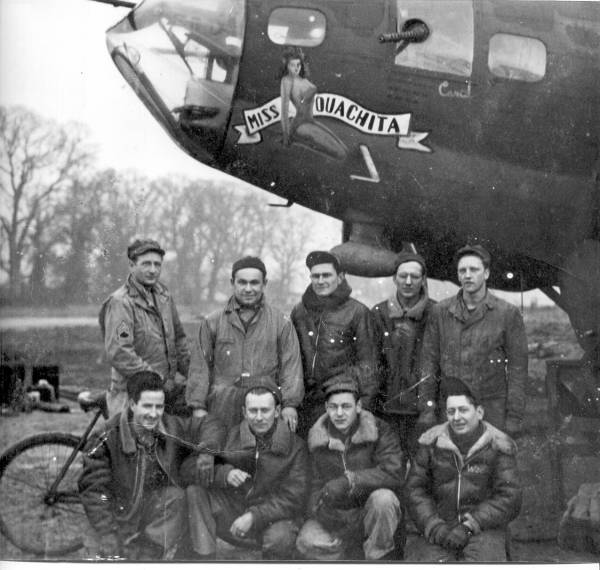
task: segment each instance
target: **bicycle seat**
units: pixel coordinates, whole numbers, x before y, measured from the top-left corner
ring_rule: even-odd
[[[97,409],[101,411],[104,418],[108,420],[108,412],[106,396],[106,392],[102,392],[93,394],[89,391],[80,392],[77,399],[80,406],[83,411],[86,412]]]

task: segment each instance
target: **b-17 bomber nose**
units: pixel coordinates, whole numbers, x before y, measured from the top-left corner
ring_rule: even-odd
[[[243,46],[243,35],[245,24],[245,0],[145,0],[116,25],[107,31],[107,45],[112,58],[122,74],[152,114],[183,149],[196,159],[208,164],[214,162],[224,144]]]

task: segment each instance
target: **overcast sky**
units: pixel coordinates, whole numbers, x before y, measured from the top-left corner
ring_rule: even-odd
[[[105,43],[105,31],[126,15],[128,10],[86,0],[0,0],[0,105],[24,105],[44,116],[61,122],[76,121],[87,124],[98,149],[99,166],[121,169],[135,169],[151,177],[175,172],[193,177],[224,176],[194,160],[181,151],[152,117],[122,77],[110,59]],[[322,247],[329,249],[340,240],[340,224],[315,213],[315,225],[322,229]],[[441,297],[453,293],[455,288],[447,284],[442,287],[435,287]],[[546,297],[537,292],[537,300],[545,303]],[[510,296],[514,302],[520,302],[520,296]],[[265,201],[273,199],[265,193]]]
[[[157,175],[175,171],[191,175],[205,176],[212,171],[179,150],[141,103],[111,61],[105,43],[105,31],[128,13],[126,9],[84,0],[0,0],[0,102],[5,105],[22,104],[48,117],[63,121],[80,121],[91,128],[93,138],[98,144],[100,165],[121,168],[135,168],[150,175]]]

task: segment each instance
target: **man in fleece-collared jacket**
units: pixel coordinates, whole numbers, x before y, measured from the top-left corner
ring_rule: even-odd
[[[407,550],[406,559],[415,562],[444,562],[462,560],[472,562],[495,562],[506,561],[506,526],[518,515],[521,504],[521,493],[516,462],[516,445],[511,438],[487,422],[482,421],[484,410],[461,380],[451,378],[445,382],[447,422],[432,428],[423,434],[419,440],[420,446],[408,476],[405,491],[409,512],[421,535]]]
[[[368,560],[399,559],[401,552],[402,515],[398,494],[402,489],[404,478],[404,459],[398,438],[389,425],[361,407],[358,384],[347,372],[333,378],[325,385],[326,411],[309,431],[308,442],[313,467],[311,493],[308,506],[308,516],[295,545],[304,559],[319,560],[364,559]]]

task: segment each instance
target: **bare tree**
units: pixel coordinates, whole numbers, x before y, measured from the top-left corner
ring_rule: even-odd
[[[20,296],[23,280],[23,266],[32,248],[32,232],[36,229],[38,241],[42,240],[43,228],[35,223],[46,224],[49,217],[44,211],[53,196],[62,191],[75,173],[89,164],[92,154],[85,141],[87,136],[82,127],[77,125],[57,125],[22,107],[0,108],[0,219],[3,244],[0,266],[9,276],[9,297],[14,300]]]

